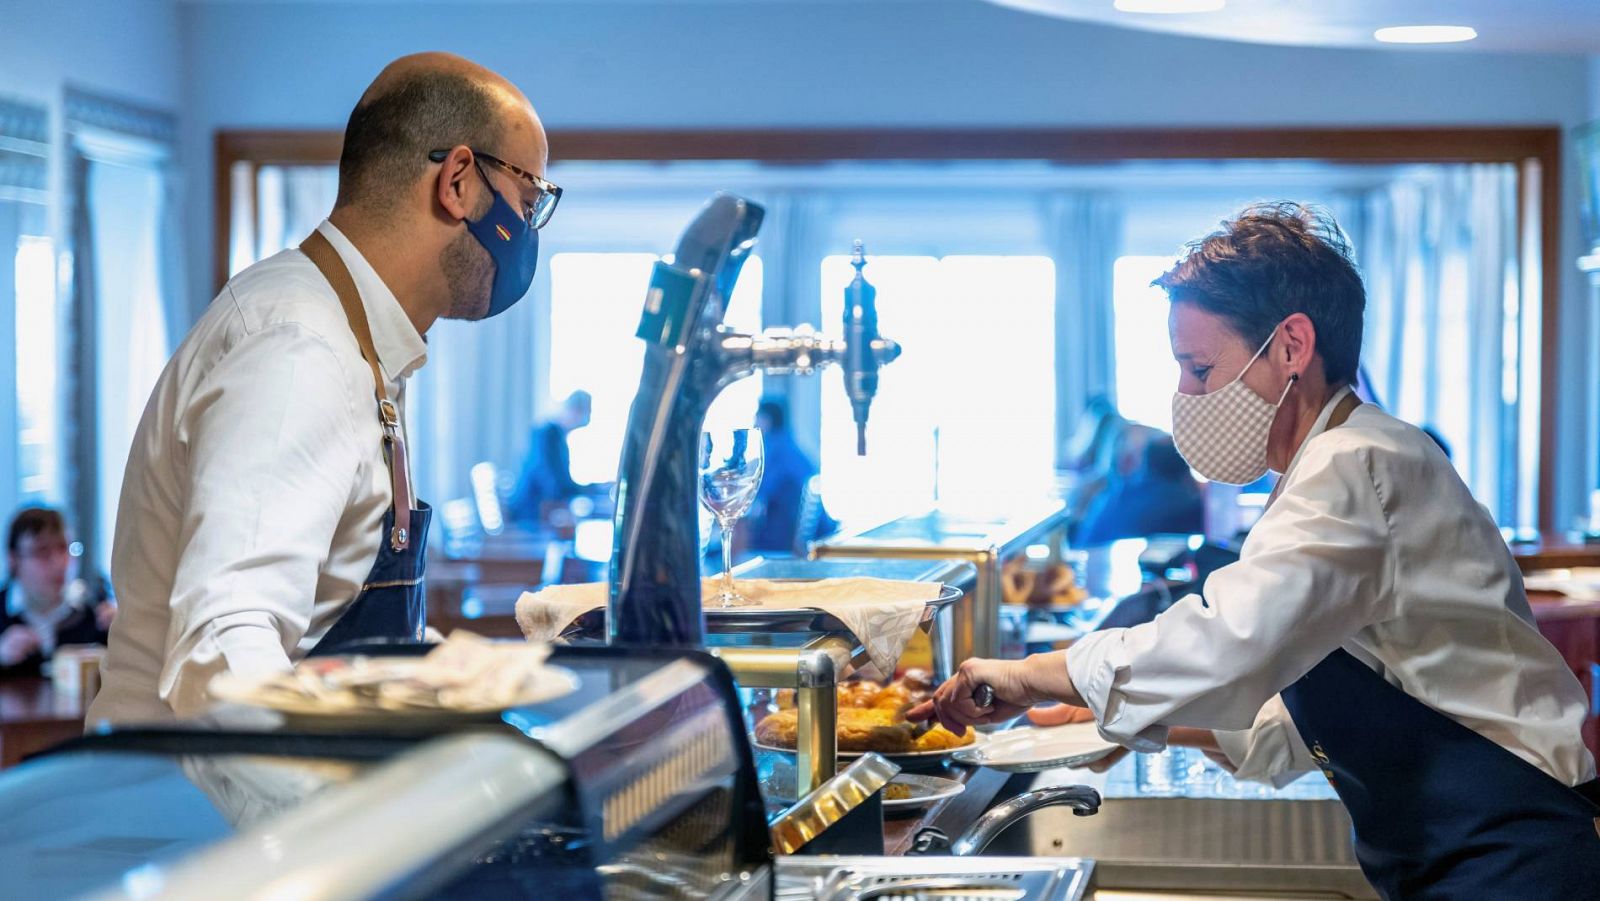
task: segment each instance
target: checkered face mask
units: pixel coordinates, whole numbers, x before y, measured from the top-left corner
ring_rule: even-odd
[[[1277,403],[1267,402],[1242,382],[1243,376],[1271,343],[1277,329],[1234,380],[1220,389],[1201,395],[1174,393],[1172,405],[1174,442],[1177,450],[1191,468],[1210,481],[1238,485],[1254,482],[1268,471],[1267,452],[1270,429],[1278,409],[1299,376],[1292,376]]]

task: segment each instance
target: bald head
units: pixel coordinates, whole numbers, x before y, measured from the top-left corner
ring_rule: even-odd
[[[339,169],[339,186],[336,208],[358,207],[376,213],[395,213],[417,195],[416,187],[429,163],[430,151],[466,145],[518,163],[531,171],[543,173],[545,153],[543,131],[527,98],[504,77],[459,56],[437,52],[410,55],[391,62],[365,91],[348,120]]]

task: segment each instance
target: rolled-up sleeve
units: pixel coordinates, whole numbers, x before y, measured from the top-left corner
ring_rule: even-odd
[[[188,462],[179,560],[172,592],[166,659],[160,682],[160,696],[180,717],[199,713],[210,703],[205,690],[212,677],[225,670],[247,675],[282,670],[290,666],[290,652],[309,627],[320,569],[329,556],[335,530],[352,494],[360,464],[346,372],[332,348],[318,334],[298,325],[281,323],[243,337],[215,366],[183,415],[179,433]]]
[[[1165,744],[1167,727],[1182,726],[1237,731],[1250,729],[1268,701],[1359,630],[1390,615],[1393,577],[1388,524],[1363,450],[1338,451],[1309,444],[1284,491],[1253,528],[1238,561],[1211,574],[1202,594],[1187,595],[1152,621],[1135,627],[1091,633],[1067,651],[1067,665],[1075,686],[1095,715],[1104,737],[1139,750],[1152,750]]]
[[[1241,780],[1270,783],[1280,788],[1317,767],[1280,696],[1275,694],[1259,711],[1250,729],[1241,731],[1215,730],[1214,734],[1223,753],[1228,759],[1233,776]]]

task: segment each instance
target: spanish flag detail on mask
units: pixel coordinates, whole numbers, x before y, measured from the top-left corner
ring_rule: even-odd
[[[511,240],[511,235],[507,229],[502,225],[496,225],[495,230],[501,239],[508,242]]]

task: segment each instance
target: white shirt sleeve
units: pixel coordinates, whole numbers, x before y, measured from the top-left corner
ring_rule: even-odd
[[[276,324],[245,336],[218,361],[179,420],[179,436],[189,460],[178,564],[170,600],[171,618],[159,695],[179,717],[195,715],[210,704],[205,688],[213,676],[225,670],[247,675],[287,669],[291,651],[309,626],[320,568],[328,556],[336,528],[352,494],[359,463],[347,375],[333,349],[321,337],[299,324]]]
[[[1221,749],[1228,758],[1233,775],[1240,780],[1272,783],[1275,787],[1281,788],[1308,772],[1317,769],[1317,765],[1296,728],[1280,695],[1275,695],[1259,711],[1251,728],[1244,731],[1215,731],[1214,734]]]
[[[1388,523],[1371,475],[1366,450],[1320,441],[1307,445],[1282,493],[1253,528],[1237,562],[1210,575],[1202,595],[1189,595],[1147,624],[1089,634],[1067,651],[1067,665],[1075,686],[1095,714],[1103,736],[1138,750],[1154,750],[1166,742],[1166,727],[1183,726],[1227,730],[1249,729],[1266,702],[1365,626],[1388,617],[1393,579]]]

